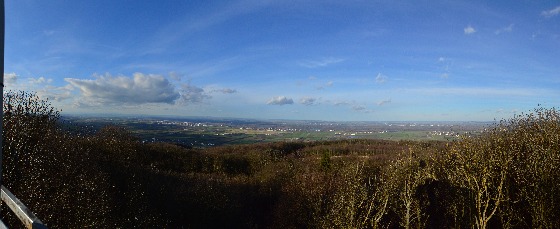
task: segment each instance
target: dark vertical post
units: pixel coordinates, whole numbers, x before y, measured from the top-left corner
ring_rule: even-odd
[[[2,184],[2,171],[3,153],[2,155],[3,149],[3,115],[4,113],[3,108],[3,104],[4,72],[4,52],[5,30],[5,9],[4,0],[0,0],[0,75],[0,114],[0,187]]]

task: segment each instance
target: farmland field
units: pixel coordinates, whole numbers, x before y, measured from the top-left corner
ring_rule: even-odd
[[[260,143],[286,141],[315,141],[357,139],[404,140],[417,140],[422,141],[431,140],[450,141],[458,139],[462,135],[475,135],[491,123],[476,122],[390,122],[342,122],[271,120],[253,120],[198,118],[141,117],[90,117],[71,116],[63,118],[69,123],[87,127],[94,131],[106,125],[112,125],[124,127],[130,131],[143,142],[152,142],[163,141],[191,147],[204,147],[226,145]]]

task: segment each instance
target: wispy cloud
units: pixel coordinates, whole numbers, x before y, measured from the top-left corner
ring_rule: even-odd
[[[210,91],[212,93],[217,92],[225,94],[230,94],[237,93],[237,90],[229,88],[224,88],[220,89],[214,89]]]
[[[383,73],[378,73],[375,79],[376,83],[381,84],[385,83],[386,82],[388,78],[387,76],[382,74]]]
[[[177,81],[181,81],[184,76],[184,74],[182,74],[175,72],[170,72],[169,74],[169,78],[171,78],[173,80]]]
[[[17,83],[18,75],[15,73],[4,73],[4,82],[5,86],[11,86]]]
[[[163,26],[156,34],[153,38],[153,43],[146,49],[145,54],[156,53],[160,53],[166,51],[179,41],[183,40],[187,36],[192,33],[212,27],[236,17],[256,11],[266,7],[272,3],[272,1],[263,1],[242,0],[238,1],[230,1],[222,7],[206,11],[202,11],[197,15],[186,14],[183,20]]]
[[[329,57],[328,58],[324,58],[317,60],[310,60],[302,61],[298,64],[301,66],[308,68],[312,68],[325,67],[329,65],[339,63],[344,61],[345,60],[341,58],[337,58]]]
[[[338,107],[346,107],[351,109],[352,111],[364,113],[368,113],[373,112],[370,110],[365,106],[355,101],[343,101],[345,100],[339,101],[331,101],[327,100],[326,102]]]
[[[499,109],[494,112],[500,114],[500,113],[511,114],[515,114],[519,112],[517,109],[507,110],[506,110],[502,108]]]
[[[360,105],[353,105],[352,108],[353,111],[364,113],[370,113],[373,111],[368,109],[367,108],[367,107]]]
[[[440,74],[440,78],[445,79],[449,78],[450,72],[450,66],[451,62],[449,58],[443,57],[439,57],[437,62],[440,66],[440,69],[444,72]]]
[[[473,28],[473,27],[469,25],[468,27],[464,28],[464,34],[468,35],[472,34],[476,32],[475,28]]]
[[[362,111],[366,110],[366,107],[359,105],[356,105],[352,106],[352,109],[356,111]]]
[[[549,10],[542,11],[541,14],[543,16],[549,18],[557,15],[560,14],[560,6],[558,6],[554,8]]]
[[[317,99],[312,97],[303,97],[299,100],[300,104],[304,105],[309,106],[317,104]]]
[[[20,79],[20,76],[15,73],[4,73],[4,78],[5,88],[9,90],[35,91],[39,97],[59,102],[71,98],[71,92],[74,88],[70,85],[60,86],[54,86],[50,84],[54,81],[50,78],[41,77],[35,78],[32,77]]]
[[[52,79],[47,79],[44,77],[40,77],[38,78],[31,78],[29,79],[30,83],[35,84],[40,84],[51,83],[52,81]]]
[[[51,36],[57,32],[54,30],[43,30],[43,34],[46,36]]]
[[[476,96],[535,96],[539,95],[550,94],[546,91],[534,89],[520,88],[495,88],[473,87],[453,87],[451,88],[432,88],[410,89],[411,92],[433,95],[453,95]]]
[[[37,91],[38,96],[42,98],[46,98],[50,100],[59,102],[64,100],[71,99],[72,97],[72,91],[74,90],[73,86],[68,84],[68,85],[62,87],[58,87],[50,85],[48,85],[38,90]]]
[[[495,34],[498,35],[502,33],[511,32],[513,31],[514,25],[515,24],[510,24],[509,26],[501,28],[495,31]]]
[[[318,90],[322,90],[328,87],[334,86],[333,85],[333,81],[330,81],[328,82],[323,85],[318,86],[316,89]]]
[[[4,78],[5,90],[10,90],[35,91],[40,97],[47,98],[51,100],[60,101],[70,97],[69,96],[70,91],[74,88],[70,85],[60,87],[52,86],[53,79],[44,77],[27,77],[21,78],[18,74],[14,73],[4,73]]]
[[[333,105],[338,106],[346,106],[351,104],[350,102],[344,101],[336,101],[332,102]]]
[[[293,104],[293,99],[285,97],[286,96],[276,96],[278,97],[274,97],[267,102],[268,105],[284,105]]]
[[[391,99],[385,99],[387,100],[382,100],[378,102],[377,101],[377,105],[381,106],[386,104],[391,103]]]

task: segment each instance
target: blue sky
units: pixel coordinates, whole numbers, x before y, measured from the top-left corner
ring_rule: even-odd
[[[72,1],[6,0],[5,90],[21,90],[34,91],[51,102],[65,114],[100,113],[230,117],[269,119],[391,121],[488,121],[505,118],[531,110],[537,106],[560,107],[560,3],[556,1],[393,1],[240,0],[222,1],[134,1],[94,0]]]

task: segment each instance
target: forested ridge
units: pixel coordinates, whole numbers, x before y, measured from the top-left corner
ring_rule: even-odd
[[[202,149],[189,149],[168,143],[142,143],[124,128],[108,126],[94,133],[67,130],[59,119],[59,111],[33,93],[23,92],[7,92],[4,96],[3,142],[4,184],[50,228],[350,228],[557,228],[560,222],[560,113],[553,108],[536,108],[533,112],[516,116],[490,127],[481,135],[452,142],[363,140],[359,139],[315,142],[283,142],[225,146]],[[17,228],[20,224],[6,209],[1,214],[10,226]]]

